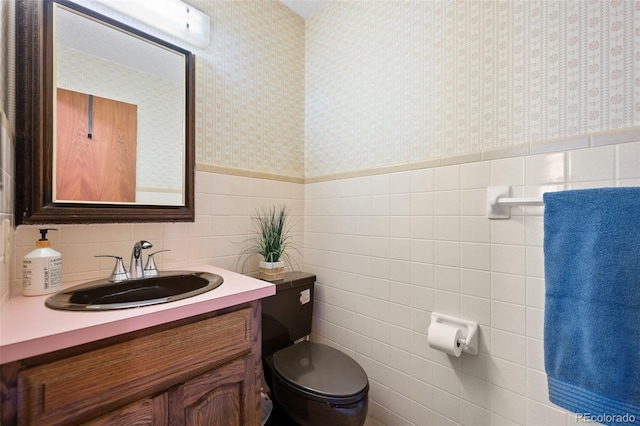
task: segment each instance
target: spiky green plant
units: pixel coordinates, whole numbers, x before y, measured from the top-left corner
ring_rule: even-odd
[[[271,208],[263,209],[261,213],[256,211],[256,216],[253,217],[255,228],[257,235],[253,240],[256,244],[255,247],[258,254],[262,255],[266,262],[278,262],[285,251],[290,237],[287,227],[287,210],[285,206],[276,207],[272,206]]]
[[[287,249],[292,247],[292,237],[290,229],[289,210],[287,206],[283,205],[257,208],[252,218],[254,227],[255,235],[249,239],[249,246],[241,253],[241,257],[255,255],[259,255],[263,258],[265,262],[277,262],[282,260],[289,264],[291,264]],[[248,258],[243,261],[243,269]]]

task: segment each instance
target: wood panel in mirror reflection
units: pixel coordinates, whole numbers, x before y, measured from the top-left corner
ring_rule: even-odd
[[[54,200],[59,201],[72,201],[135,202],[136,176],[137,106],[130,104],[100,97],[58,88],[56,107],[56,147],[55,190]]]
[[[16,4],[16,116],[16,224],[63,223],[169,222],[194,221],[195,112],[195,58],[190,52],[67,0],[19,0]],[[107,36],[110,45],[97,49],[104,54],[90,64],[78,58],[94,54],[87,50],[81,53],[81,47],[69,44],[61,45],[63,39],[69,40],[68,28],[62,29],[63,15],[72,16],[72,20],[90,22],[106,28],[118,36]],[[131,64],[120,63],[106,51],[114,50],[129,58],[136,57],[141,42],[161,58],[176,57],[178,66],[170,75],[156,76],[143,69],[128,71]],[[154,94],[149,96],[133,95],[133,86],[138,87],[140,80],[155,80],[153,88],[146,86],[137,92]],[[76,105],[68,111],[62,102],[66,92],[77,93]],[[172,96],[165,104],[171,104],[172,108],[163,108],[157,97]],[[162,170],[161,177],[173,176],[167,184],[159,183],[157,170]],[[164,161],[175,158],[175,164],[164,164],[158,169],[158,154]],[[71,55],[72,61],[60,62],[55,58]],[[161,83],[177,75],[176,82]],[[170,129],[166,127],[167,121],[176,124]],[[95,39],[76,34],[75,38]],[[62,136],[62,132],[70,132],[71,136]]]

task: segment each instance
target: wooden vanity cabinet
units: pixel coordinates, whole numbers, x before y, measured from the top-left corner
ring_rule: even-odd
[[[247,304],[178,321],[41,356],[2,365],[2,425],[49,425],[72,424],[106,425],[258,425],[260,418],[259,384],[261,380],[260,356],[261,348],[259,300]]]

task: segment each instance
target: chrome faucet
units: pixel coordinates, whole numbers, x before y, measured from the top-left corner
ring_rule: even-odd
[[[142,249],[147,249],[153,246],[150,242],[143,240],[135,243],[132,251],[131,258],[129,274],[129,278],[143,278],[144,274],[142,262]]]

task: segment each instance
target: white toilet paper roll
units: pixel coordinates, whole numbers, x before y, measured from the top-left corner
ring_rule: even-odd
[[[457,357],[461,356],[462,349],[462,345],[458,344],[458,339],[463,337],[462,332],[459,328],[445,324],[435,322],[430,325],[428,329],[428,342],[429,346],[435,349]]]

